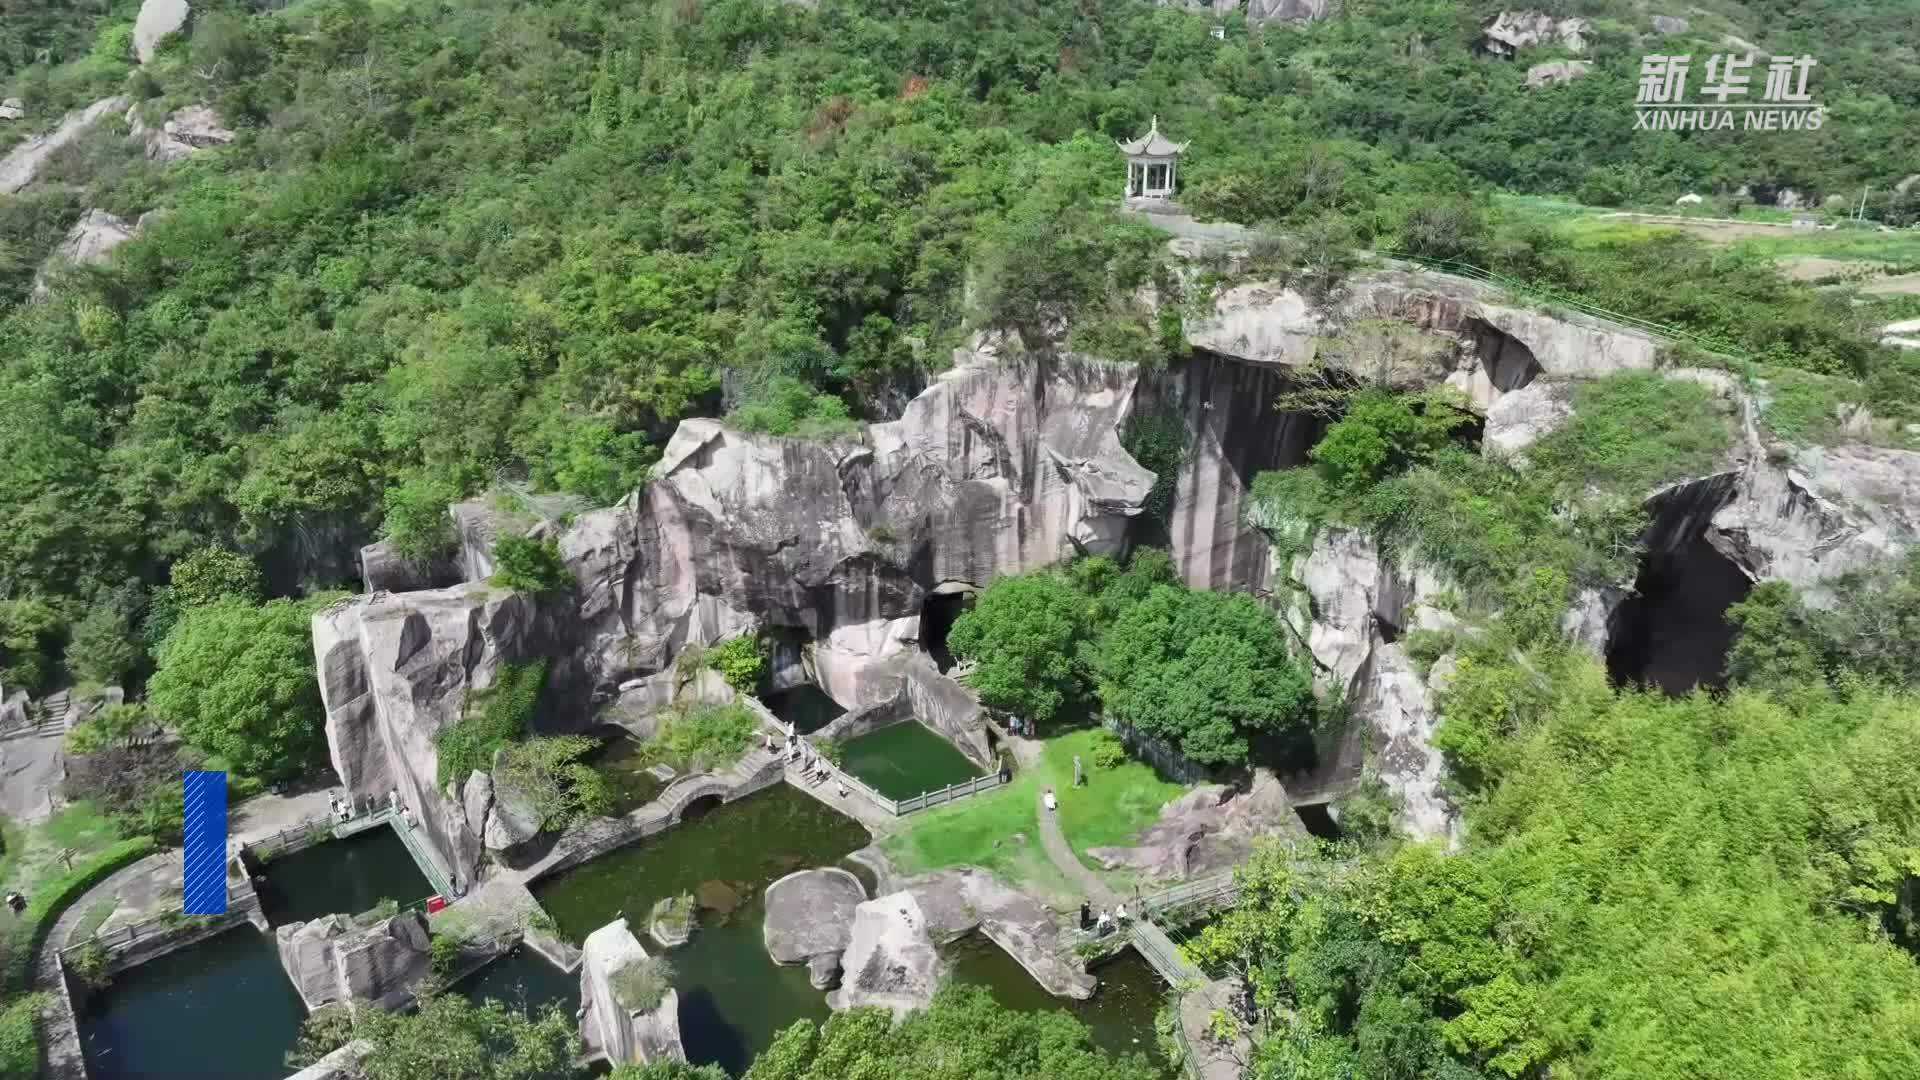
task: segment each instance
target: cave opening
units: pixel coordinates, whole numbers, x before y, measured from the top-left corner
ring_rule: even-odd
[[[920,628],[920,646],[934,661],[940,673],[948,673],[955,665],[957,661],[947,645],[947,639],[954,623],[960,615],[972,606],[974,594],[970,591],[934,592],[928,595],[923,606]]]
[[[1611,621],[1607,659],[1609,675],[1615,685],[1648,685],[1672,695],[1681,696],[1700,686],[1716,691],[1725,687],[1725,665],[1735,632],[1724,616],[1729,606],[1744,600],[1753,585],[1739,567],[1698,534],[1684,543],[1643,555],[1633,594],[1620,604]]]
[[[1311,835],[1319,839],[1336,840],[1341,837],[1341,830],[1329,804],[1325,803],[1303,805],[1295,805],[1294,809],[1302,824]]]

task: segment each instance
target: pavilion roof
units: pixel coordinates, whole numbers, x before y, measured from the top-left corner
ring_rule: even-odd
[[[1128,156],[1173,156],[1184,152],[1190,143],[1176,143],[1168,139],[1158,131],[1157,114],[1153,119],[1149,132],[1140,138],[1129,141],[1117,141],[1116,145]]]

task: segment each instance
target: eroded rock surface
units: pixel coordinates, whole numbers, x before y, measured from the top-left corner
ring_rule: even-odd
[[[584,940],[581,967],[581,1039],[587,1054],[604,1053],[614,1065],[685,1059],[680,1030],[677,991],[669,988],[654,1006],[644,1009],[629,1008],[618,1000],[614,989],[616,973],[629,964],[645,960],[648,953],[629,929],[627,920],[621,918],[593,932]]]
[[[143,0],[136,18],[133,34],[133,48],[140,63],[145,64],[152,60],[162,39],[185,28],[190,14],[190,7],[187,0]]]
[[[835,868],[818,868],[787,875],[768,888],[765,898],[764,939],[770,956],[779,964],[808,963],[814,987],[825,989],[838,974],[840,957],[850,942],[855,908],[867,899],[863,885],[851,872]]]
[[[163,163],[180,160],[198,151],[230,143],[235,139],[236,133],[222,126],[211,107],[203,104],[183,108],[173,113],[157,128],[149,126],[141,116],[138,105],[129,109],[126,116],[129,126],[129,138],[145,143],[145,155],[150,160]]]
[[[1269,770],[1258,769],[1244,792],[1222,784],[1203,784],[1164,805],[1155,824],[1149,827],[1132,846],[1093,848],[1089,853],[1109,868],[1132,868],[1155,880],[1180,880],[1228,868],[1247,858],[1259,837],[1302,830],[1280,781]]]
[[[129,99],[117,96],[97,101],[82,110],[68,113],[54,131],[30,138],[18,144],[0,160],[0,194],[15,194],[32,182],[39,169],[54,152],[78,138],[107,115],[125,111]]]
[[[1501,11],[1483,25],[1479,45],[1482,50],[1493,55],[1512,56],[1522,49],[1543,44],[1558,43],[1574,53],[1584,52],[1586,35],[1590,25],[1587,19],[1578,17],[1556,19],[1547,13],[1536,11]]]
[[[1570,82],[1586,77],[1591,72],[1591,62],[1575,60],[1573,61],[1556,61],[1533,65],[1528,68],[1526,75],[1526,85],[1530,88],[1538,88],[1551,85]]]
[[[429,937],[425,916],[416,911],[401,913],[366,928],[356,927],[348,915],[336,914],[305,922],[284,925],[276,929],[276,942],[284,967],[310,1010],[335,1001],[368,1000],[390,1009],[406,1002],[414,985],[429,971]]]
[[[669,443],[648,487],[615,507],[583,515],[558,540],[580,586],[579,619],[592,675],[602,686],[663,669],[685,643],[710,641],[765,624],[792,627],[842,653],[840,677],[821,684],[839,699],[857,666],[907,648],[928,590],[948,580],[982,584],[994,576],[1055,562],[1078,552],[1118,554],[1126,521],[1137,514],[1153,479],[1119,447],[1117,432],[1131,406],[1136,371],[1131,366],[1067,359],[993,363],[962,355],[960,364],[909,404],[900,421],[869,425],[864,438],[812,441],[742,434],[711,420],[685,420]]]
[[[903,891],[863,902],[856,907],[842,964],[841,986],[828,995],[828,1005],[838,1010],[872,1005],[891,1009],[897,1018],[929,1004],[940,982],[944,967],[915,894]]]
[[[434,734],[460,716],[469,694],[492,685],[501,664],[564,655],[567,629],[564,612],[551,601],[470,584],[442,590],[402,594],[373,594],[346,600],[314,615],[314,641],[332,765],[349,792],[384,802],[392,791],[416,814],[424,847],[458,889],[471,884],[478,869],[484,829],[469,824],[466,809],[469,793],[440,788]],[[549,679],[566,682],[565,662],[555,664]]]

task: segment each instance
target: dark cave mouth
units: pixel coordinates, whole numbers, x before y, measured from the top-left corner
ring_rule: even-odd
[[[1293,808],[1302,825],[1310,835],[1323,840],[1338,840],[1341,836],[1341,830],[1330,805],[1326,803],[1296,805]]]
[[[958,662],[948,647],[947,640],[953,625],[960,615],[972,606],[973,594],[971,590],[957,589],[953,591],[929,593],[923,605],[919,633],[920,647],[933,659],[938,670],[944,674],[950,671]]]
[[[1724,617],[1729,607],[1745,599],[1753,585],[1744,572],[1699,534],[1686,542],[1666,550],[1643,555],[1632,596],[1623,601],[1610,622],[1607,662],[1610,679],[1617,686],[1642,685],[1656,687],[1671,696],[1682,696],[1697,687],[1724,689],[1726,660],[1736,632]]]

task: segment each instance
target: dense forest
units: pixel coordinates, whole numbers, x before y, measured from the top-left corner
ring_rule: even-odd
[[[1262,25],[1138,0],[820,0],[557,0],[206,0],[146,65],[131,58],[132,0],[0,0],[0,99],[19,97],[27,119],[0,122],[0,152],[92,100],[126,93],[145,122],[207,102],[237,139],[172,164],[148,161],[114,114],[0,203],[0,686],[145,684],[146,703],[104,713],[82,737],[117,746],[158,718],[249,784],[298,771],[320,745],[307,618],[356,575],[355,548],[382,536],[412,555],[446,544],[446,503],[511,488],[604,505],[638,486],[681,418],[721,414],[746,430],[809,437],[890,415],[982,327],[1147,365],[1180,361],[1176,306],[1141,310],[1142,287],[1192,302],[1225,278],[1174,274],[1160,233],[1112,212],[1121,174],[1112,141],[1159,126],[1192,146],[1180,172],[1189,209],[1261,229],[1249,265],[1311,286],[1338,280],[1370,249],[1464,263],[1686,333],[1671,361],[1721,366],[1768,385],[1765,423],[1789,442],[1833,439],[1843,402],[1896,427],[1920,419],[1920,355],[1879,344],[1875,326],[1920,308],[1791,283],[1768,260],[1672,234],[1583,237],[1506,209],[1515,193],[1664,208],[1683,193],[1856,195],[1889,224],[1920,219],[1920,122],[1920,41],[1910,0],[1709,0],[1672,13],[1623,0],[1545,0],[1539,11],[1585,18],[1586,78],[1529,89],[1527,67],[1574,55],[1556,40],[1504,57],[1479,46],[1491,1],[1347,0],[1325,20]],[[1616,689],[1555,631],[1572,587],[1629,575],[1639,493],[1714,458],[1731,434],[1705,390],[1632,375],[1583,388],[1574,419],[1518,469],[1460,449],[1446,412],[1414,394],[1349,396],[1306,468],[1262,476],[1257,491],[1306,530],[1349,525],[1419,548],[1462,589],[1479,637],[1407,642],[1423,662],[1459,655],[1437,740],[1467,801],[1472,843],[1454,857],[1389,839],[1385,815],[1355,803],[1341,875],[1307,878],[1276,854],[1245,872],[1260,898],[1201,937],[1202,959],[1245,974],[1266,1029],[1258,1078],[1915,1076],[1920,843],[1911,772],[1920,744],[1911,639],[1920,622],[1920,563],[1863,574],[1828,611],[1767,585],[1737,609],[1731,696],[1671,700]],[[1161,555],[1123,566],[1096,561],[1001,580],[953,632],[989,701],[1045,718],[1097,705],[1211,764],[1239,764],[1264,739],[1301,740],[1323,721],[1277,626],[1253,601],[1181,588]],[[892,1076],[923,1063],[902,1049],[965,1041],[943,1076],[1133,1074],[1097,1059],[1071,1025],[1016,1022],[953,996],[894,1035],[872,1014],[787,1032],[750,1077]],[[1812,88],[1832,114],[1818,133],[1632,133],[1640,56],[1727,49],[1726,36],[1820,60]],[[177,831],[176,762],[127,754],[86,765],[75,779],[142,837]],[[69,227],[91,208],[147,223],[104,264],[40,270]],[[515,588],[565,583],[551,549],[530,544],[503,568]],[[412,1040],[396,1026],[386,1075],[413,1075]],[[1655,34],[1653,14],[1686,15],[1686,32]]]

